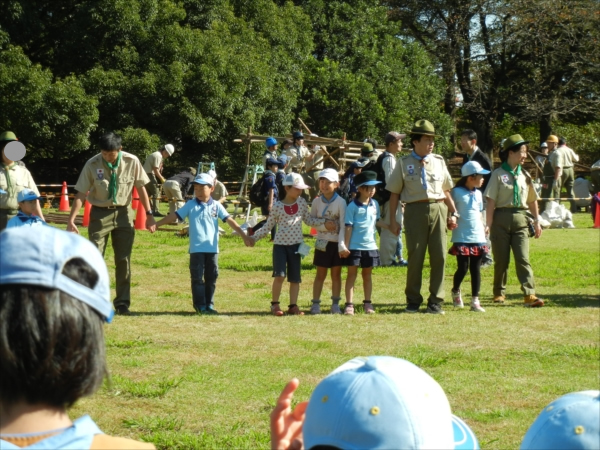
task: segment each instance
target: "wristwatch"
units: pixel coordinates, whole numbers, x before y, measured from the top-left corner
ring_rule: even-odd
[[[451,213],[451,217],[459,218],[460,216],[461,215],[457,212],[455,211]]]
[[[148,210],[146,213],[147,216],[153,216],[153,212],[152,210]]]

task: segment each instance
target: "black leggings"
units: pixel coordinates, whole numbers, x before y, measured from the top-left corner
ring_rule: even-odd
[[[458,267],[454,275],[453,284],[453,290],[457,292],[468,270],[470,269],[471,279],[471,284],[472,296],[479,296],[479,292],[481,283],[480,268],[483,254],[476,256],[472,256],[456,255]]]

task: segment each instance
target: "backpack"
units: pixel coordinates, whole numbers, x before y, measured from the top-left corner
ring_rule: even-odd
[[[347,205],[350,201],[350,178],[348,175],[342,182],[337,191],[338,195],[343,198],[346,202]]]
[[[249,199],[250,203],[254,206],[260,207],[264,206],[266,202],[266,198],[263,191],[264,180],[264,176],[263,176],[251,186],[249,193]]]
[[[380,206],[386,203],[390,199],[391,193],[390,191],[386,190],[386,185],[385,174],[383,168],[383,161],[389,157],[394,158],[394,156],[387,152],[383,152],[378,158],[371,170],[377,173],[377,180],[381,183],[376,185],[376,191],[374,197],[378,202]]]

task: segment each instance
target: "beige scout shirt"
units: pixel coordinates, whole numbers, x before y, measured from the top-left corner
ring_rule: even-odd
[[[579,159],[578,155],[569,147],[565,145],[558,148],[556,151],[560,153],[562,165],[559,167],[568,168],[573,167],[575,161],[576,163]]]
[[[102,207],[114,206],[109,196],[108,191],[111,172],[100,153],[87,161],[80,175],[75,188],[78,192],[85,193],[89,191],[87,199],[92,205]],[[116,205],[121,206],[130,204],[132,200],[132,195],[133,187],[141,188],[146,185],[150,181],[139,160],[136,156],[122,151],[121,161],[117,170],[117,186]]]
[[[161,152],[157,151],[149,155],[146,159],[143,166],[145,173],[152,173],[155,168],[160,169],[162,165],[163,159]]]
[[[527,209],[529,204],[539,199],[539,197],[531,181],[531,178],[527,172],[523,170],[518,178],[517,183],[520,190],[520,205],[513,205],[513,183],[514,177],[508,172],[500,167],[493,171],[484,195],[489,198],[495,201],[495,208],[516,208]]]
[[[7,192],[7,194],[0,194],[0,209],[18,209],[17,195],[23,189],[28,188],[34,191],[39,197],[39,192],[29,171],[18,163],[14,162],[9,166],[0,165],[0,188]],[[8,183],[7,176],[10,176],[10,190]]]
[[[227,189],[226,188],[223,183],[217,180],[215,184],[213,193],[211,195],[214,200],[219,200],[222,198],[227,197],[228,193]]]
[[[291,158],[286,169],[287,174],[293,170],[291,169],[297,169],[299,170],[303,167],[305,158],[311,154],[307,147],[303,146],[297,147],[291,146],[283,152]]]
[[[425,165],[426,172],[427,190],[423,188],[421,177],[421,161],[410,155],[403,156],[398,160],[389,180],[386,184],[386,189],[393,193],[400,194],[400,199],[402,202],[409,203],[426,200],[440,200],[445,199],[444,191],[449,191],[453,186],[452,180],[442,156],[435,154],[430,154]]]

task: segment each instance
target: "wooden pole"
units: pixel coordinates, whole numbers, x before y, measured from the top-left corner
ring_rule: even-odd
[[[301,126],[303,126],[308,133],[308,134],[312,135],[313,133],[311,131],[302,120],[301,118],[298,118],[299,123],[300,121]]]
[[[248,127],[248,129],[246,137],[246,148],[247,152],[246,159],[246,165],[247,167],[250,163],[251,140],[252,130],[251,132],[251,127]]]

